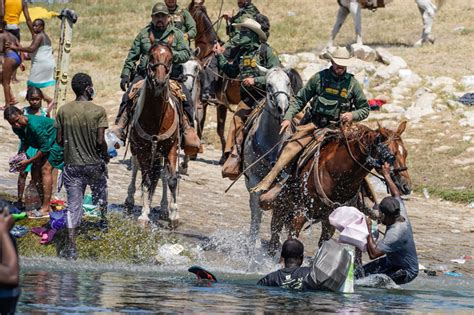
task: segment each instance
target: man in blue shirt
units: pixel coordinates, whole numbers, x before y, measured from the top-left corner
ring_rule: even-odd
[[[381,171],[382,174],[385,179],[392,196],[384,198],[378,207],[381,214],[380,219],[381,223],[387,226],[384,239],[376,244],[370,233],[367,239],[367,251],[371,259],[375,259],[379,257],[384,256],[363,266],[365,276],[372,274],[385,274],[391,278],[395,283],[400,284],[408,283],[416,278],[419,270],[417,256],[412,229],[404,204],[398,189],[391,178],[389,164],[386,162]],[[368,219],[367,224],[370,230],[372,220]]]

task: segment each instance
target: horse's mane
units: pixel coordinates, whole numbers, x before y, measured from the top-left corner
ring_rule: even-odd
[[[292,68],[286,68],[285,71],[289,78],[292,89],[293,94],[296,95],[303,86],[303,81],[298,71]]]
[[[210,33],[211,37],[213,37],[213,39],[218,39],[218,37],[213,27],[213,24],[207,12],[207,10],[205,6],[201,5],[195,5],[193,0],[189,5],[188,9],[196,23],[197,24],[198,24],[198,20],[203,22],[201,23],[203,23],[205,27],[205,31]]]
[[[346,138],[350,142],[354,141],[359,142],[362,146],[366,146],[374,143],[379,133],[378,131],[372,129],[365,125],[356,123],[349,126],[343,129],[342,130],[341,136],[340,140],[344,142]]]

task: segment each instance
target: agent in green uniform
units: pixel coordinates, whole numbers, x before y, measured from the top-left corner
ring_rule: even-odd
[[[233,117],[233,121],[230,127],[224,152],[228,157],[223,167],[222,173],[223,177],[235,178],[240,172],[240,160],[241,147],[244,137],[243,126],[248,116],[257,103],[265,97],[265,76],[262,76],[257,67],[259,65],[269,69],[280,66],[280,61],[270,46],[265,43],[267,38],[259,23],[251,19],[247,19],[242,23],[234,24],[235,27],[240,29],[239,49],[234,62],[229,63],[223,55],[224,47],[217,44],[215,48],[215,52],[218,56],[219,69],[232,78],[239,78],[242,82],[240,91],[241,101],[237,110]]]
[[[171,79],[178,79],[182,71],[181,65],[190,59],[191,53],[189,46],[181,31],[172,25],[169,12],[167,6],[163,3],[159,2],[153,6],[151,16],[152,20],[150,24],[143,28],[136,37],[125,61],[121,76],[120,88],[124,91],[128,88],[122,99],[117,117],[114,126],[109,129],[125,141],[123,132],[128,124],[129,117],[129,113],[132,103],[129,97],[130,90],[134,83],[144,79],[146,75],[146,70],[148,63],[148,53],[154,42],[162,42],[166,43],[171,47],[173,54],[173,70],[171,74]],[[187,98],[182,103],[183,109],[189,119],[184,121],[185,136],[184,140],[197,138],[196,133],[192,125],[194,121],[194,117],[191,94],[180,81],[181,88]]]
[[[276,164],[263,180],[253,190],[254,192],[265,191],[269,189],[278,175],[303,149],[311,141],[315,129],[326,127],[330,122],[339,120],[344,123],[355,121],[361,121],[369,116],[369,105],[360,85],[353,75],[346,72],[348,66],[353,61],[348,50],[343,47],[337,47],[333,53],[328,53],[327,57],[331,59],[332,66],[314,75],[297,95],[295,99],[290,105],[282,123],[280,133],[284,132],[291,123],[292,118],[303,109],[306,104],[310,102],[309,115],[310,123],[299,126],[297,132],[291,137],[299,141],[289,141],[282,151]],[[273,188],[261,196],[260,201],[264,203],[271,203],[281,191],[282,183],[277,183]]]
[[[165,0],[165,3],[168,9],[170,15],[171,23],[173,26],[182,31],[184,35],[184,39],[189,43],[190,40],[194,39],[197,33],[196,24],[193,18],[188,10],[179,6],[177,3],[177,0]]]
[[[20,148],[19,152],[24,152],[29,146],[38,150],[35,155],[28,158],[19,163],[23,168],[32,163],[32,168],[31,175],[41,199],[42,203],[41,209],[33,213],[34,216],[47,216],[50,210],[50,202],[52,193],[53,181],[52,174],[53,168],[62,169],[64,160],[63,155],[63,150],[56,142],[56,130],[54,126],[54,120],[47,117],[31,115],[24,115],[23,111],[14,106],[11,106],[4,110],[4,119],[10,123],[14,132],[20,139],[22,144]]]
[[[226,31],[229,38],[224,47],[227,49],[230,49],[239,45],[239,28],[235,27],[235,24],[239,24],[248,19],[256,20],[256,17],[260,12],[256,6],[249,0],[237,0],[237,4],[239,8],[238,12],[234,15],[227,13],[223,14],[223,18],[227,20],[227,26]]]

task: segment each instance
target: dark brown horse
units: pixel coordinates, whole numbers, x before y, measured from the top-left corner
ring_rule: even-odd
[[[303,225],[309,221],[322,223],[322,233],[319,242],[330,239],[334,233],[334,229],[329,223],[329,215],[338,205],[349,204],[357,207],[358,195],[365,178],[373,168],[375,163],[391,162],[393,168],[392,177],[400,190],[404,194],[409,194],[411,190],[411,182],[406,165],[407,151],[402,141],[401,136],[406,127],[406,122],[401,122],[396,132],[379,126],[377,130],[373,130],[363,125],[358,124],[344,130],[334,137],[320,149],[319,156],[316,154],[306,162],[299,173],[298,179],[292,180],[278,198],[272,217],[271,230],[270,253],[275,253],[279,243],[279,234],[285,224],[289,229],[290,237],[298,237]]]
[[[163,178],[163,187],[164,193],[162,197],[166,200],[165,205],[162,200],[162,210],[170,219],[170,227],[175,228],[178,222],[178,207],[176,201],[177,180],[176,169],[178,146],[179,120],[177,107],[180,106],[170,93],[169,79],[173,57],[171,49],[167,44],[159,43],[153,45],[149,52],[149,61],[145,83],[141,91],[140,97],[136,108],[131,126],[130,139],[130,145],[133,158],[138,164],[142,174],[142,191],[146,189],[149,198],[143,198],[143,207],[139,222],[146,224],[149,220],[149,214],[153,196],[159,179]],[[172,202],[168,210],[166,186],[170,187]],[[133,207],[133,192],[130,199],[130,189],[126,204]],[[136,176],[137,166],[134,162],[134,176]]]
[[[204,5],[204,0],[198,3],[193,0],[189,6],[189,10],[196,23],[197,33],[195,40],[196,47],[198,51],[197,57],[205,69],[214,57],[213,50],[214,45],[219,39],[214,29],[213,24],[208,16],[207,11]],[[227,114],[228,104],[238,104],[240,101],[240,81],[231,79],[224,79],[219,74],[219,80],[216,93],[217,101],[216,105],[217,117],[217,131],[222,147],[223,151],[225,147],[225,140],[224,131]],[[201,139],[203,131],[206,116],[207,108],[210,104],[206,102],[197,106],[198,134]],[[209,69],[208,71],[217,71]],[[200,95],[197,95],[199,100]]]

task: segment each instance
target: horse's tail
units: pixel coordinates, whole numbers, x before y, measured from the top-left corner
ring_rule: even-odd
[[[292,89],[293,94],[296,95],[303,86],[303,82],[302,78],[296,69],[290,68],[286,68],[285,71],[289,78]]]

